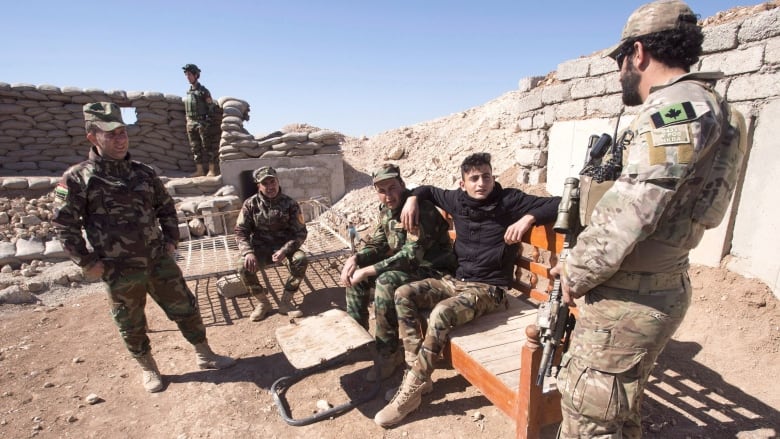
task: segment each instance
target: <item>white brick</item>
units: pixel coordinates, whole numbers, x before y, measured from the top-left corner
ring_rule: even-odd
[[[566,102],[559,105],[556,109],[556,120],[564,120],[578,118],[585,116],[585,102],[584,98],[579,100]]]
[[[605,77],[596,77],[594,78],[588,78],[574,81],[571,90],[571,97],[574,99],[586,98],[596,96],[600,96],[604,94],[606,90]]]
[[[518,113],[523,113],[537,109],[542,107],[542,93],[538,87],[530,92],[525,96],[521,97],[517,102],[517,109]]]
[[[604,52],[598,55],[590,58],[590,75],[595,76],[617,71],[617,65],[614,59],[606,56]]]
[[[547,156],[546,152],[537,149],[522,148],[515,151],[515,158],[518,163],[522,166],[527,167],[542,167],[546,165],[546,160]]]
[[[589,116],[604,116],[609,117],[616,116],[620,111],[623,106],[621,94],[612,94],[612,95],[593,98],[588,100],[585,105],[586,109],[586,114]]]
[[[780,38],[776,37],[766,41],[765,51],[764,56],[764,62],[767,64],[773,64],[780,63]]]
[[[727,89],[726,98],[730,101],[739,101],[755,99],[762,99],[780,95],[780,73],[744,76],[735,78],[731,81]]]
[[[737,21],[732,21],[721,25],[705,27],[703,30],[704,40],[702,45],[703,53],[710,53],[733,49],[737,46],[737,32],[740,23]]]
[[[761,68],[763,55],[763,45],[759,45],[743,50],[735,50],[707,56],[702,58],[701,63],[701,71],[721,71],[728,76],[757,71]]]
[[[756,41],[779,35],[780,35],[780,9],[773,9],[748,18],[744,21],[738,33],[738,39],[740,43]]]
[[[556,85],[549,85],[541,88],[542,95],[541,98],[543,104],[548,104],[561,102],[569,100],[571,98],[570,93],[570,86],[567,84],[558,84]]]
[[[556,79],[563,80],[586,77],[588,73],[590,62],[589,58],[581,58],[564,62],[558,65],[556,73]]]

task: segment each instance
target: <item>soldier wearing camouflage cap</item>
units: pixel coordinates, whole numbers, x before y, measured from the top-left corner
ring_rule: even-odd
[[[642,433],[640,409],[644,388],[656,359],[683,320],[691,300],[691,287],[687,272],[689,251],[697,245],[706,229],[717,226],[723,218],[737,182],[745,150],[745,119],[715,91],[715,81],[723,76],[720,72],[689,72],[702,53],[703,34],[691,9],[679,0],[662,0],[640,6],[628,19],[619,43],[607,52],[618,64],[624,105],[642,105],[631,125],[618,136],[616,154],[603,160],[619,164],[614,181],[602,181],[598,173],[585,172],[581,176],[581,200],[591,199],[591,194],[604,193],[582,219],[586,226],[565,262],[557,265],[551,272],[561,276],[563,300],[578,307],[579,315],[568,352],[564,355],[557,383],[562,395],[563,419],[558,436],[562,438],[599,437],[640,437]]]
[[[130,159],[128,135],[118,106],[108,102],[84,104],[83,110],[87,138],[92,144],[88,160],[67,169],[55,191],[57,206],[52,220],[66,254],[81,268],[88,279],[102,278],[107,286],[112,315],[127,348],[142,368],[142,383],[148,392],[157,392],[163,389],[162,378],[152,355],[144,310],[147,294],[163,309],[169,319],[176,322],[184,337],[195,346],[197,367],[201,369],[226,368],[236,363],[231,358],[214,354],[206,341],[206,331],[194,296],[189,289],[173,257],[179,237],[178,220],[173,201],[152,167]],[[86,241],[82,233],[82,228],[86,233]]]
[[[400,221],[401,209],[406,199],[412,193],[406,188],[398,166],[386,163],[373,173],[372,180],[380,205],[377,219],[373,233],[363,248],[346,260],[340,276],[341,284],[346,287],[346,298],[347,312],[368,331],[369,315],[368,311],[371,289],[375,290],[374,298],[375,334],[380,376],[376,376],[375,368],[369,369],[365,379],[372,381],[389,377],[404,361],[405,347],[410,348],[406,353],[409,358],[415,358],[419,345],[418,325],[414,324],[420,317],[397,315],[395,305],[395,292],[398,287],[412,281],[451,274],[457,266],[448,229],[449,225],[431,202],[421,203],[419,226],[410,231],[405,230]],[[405,346],[399,346],[399,326],[404,328],[402,336]]]
[[[199,81],[201,71],[196,64],[186,64],[182,68],[190,86],[183,100],[185,108],[187,133],[196,168],[191,177],[205,176],[204,164],[208,169],[208,176],[215,176],[219,174],[218,167],[218,146],[220,133],[218,112],[218,105],[214,102],[208,89],[202,85]]]
[[[258,303],[250,316],[251,321],[259,321],[265,318],[271,307],[266,290],[260,283],[256,273],[260,269],[272,264],[283,263],[291,273],[285,283],[278,310],[282,314],[292,317],[301,317],[302,313],[295,304],[293,300],[305,275],[308,264],[307,256],[300,248],[307,238],[307,230],[300,207],[294,199],[282,193],[276,170],[270,166],[264,166],[254,171],[253,177],[258,189],[258,193],[246,199],[243,204],[235,228],[240,253],[238,274],[247,291],[257,299]]]

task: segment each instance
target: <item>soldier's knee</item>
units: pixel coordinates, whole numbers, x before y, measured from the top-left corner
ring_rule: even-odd
[[[452,307],[439,303],[433,309],[429,317],[429,327],[441,329],[453,327],[457,317],[456,311]]]

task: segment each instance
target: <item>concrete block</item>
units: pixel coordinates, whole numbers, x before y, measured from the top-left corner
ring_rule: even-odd
[[[735,78],[730,82],[727,90],[726,97],[729,101],[739,101],[759,99],[763,99],[780,95],[780,73],[776,73],[748,75]]]
[[[578,59],[570,60],[559,64],[556,70],[556,78],[563,81],[570,79],[587,77],[590,64],[590,58],[580,58]]]
[[[578,99],[580,100],[564,102],[557,106],[556,111],[556,120],[562,120],[580,118],[585,115],[585,99]]]
[[[776,37],[765,41],[764,62],[767,64],[775,64],[780,63],[780,37]]]
[[[516,111],[519,113],[525,113],[542,107],[542,99],[541,97],[542,93],[540,88],[535,88],[526,95],[517,100],[517,104]]]
[[[737,47],[737,31],[741,22],[735,20],[721,25],[713,26],[708,26],[703,29],[704,39],[702,46],[703,52],[705,54],[733,49]]]
[[[701,71],[721,71],[728,76],[757,71],[761,68],[763,59],[764,45],[758,45],[742,50],[735,50],[706,56],[701,59]]]
[[[604,95],[606,91],[606,82],[604,77],[596,77],[594,78],[589,78],[581,80],[577,80],[573,81],[571,89],[571,97],[574,99],[578,99]]]
[[[738,41],[741,43],[756,41],[775,36],[780,35],[780,9],[772,9],[748,18],[743,22],[738,33]]]
[[[555,85],[549,85],[541,88],[542,95],[541,97],[542,103],[546,105],[549,104],[563,102],[569,100],[571,97],[570,92],[570,88],[571,88],[569,84],[557,84]]]

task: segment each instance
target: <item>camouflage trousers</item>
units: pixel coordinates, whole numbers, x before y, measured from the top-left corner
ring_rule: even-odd
[[[656,359],[681,323],[690,303],[691,289],[687,273],[680,273],[666,278],[666,285],[659,289],[628,289],[602,285],[595,288],[578,301],[579,316],[569,350],[562,359],[562,368],[558,377],[558,387],[561,393],[563,418],[559,433],[559,438],[640,438],[642,434],[640,411],[642,394]]]
[[[303,251],[299,250],[292,255],[286,257],[281,261],[288,270],[290,274],[286,280],[284,286],[284,291],[297,292],[304,277],[308,266],[308,259]],[[245,288],[253,295],[264,294],[265,292],[259,281],[256,272],[250,272],[244,268],[244,262],[245,258],[243,256],[238,259],[238,275]],[[271,260],[271,253],[265,253],[255,250],[254,253],[256,255],[259,270],[275,263]]]
[[[146,333],[147,322],[144,310],[147,294],[159,305],[169,319],[175,322],[184,337],[193,345],[206,341],[206,331],[194,296],[188,287],[180,269],[172,257],[165,255],[151,261],[148,267],[134,267],[122,262],[103,260],[105,268],[103,280],[107,286],[112,315],[127,348],[134,357],[141,357],[150,351],[150,341]]]
[[[369,317],[368,308],[370,300],[370,289],[374,287],[375,335],[377,352],[383,356],[388,356],[397,351],[399,346],[398,319],[394,299],[395,291],[402,285],[431,276],[438,276],[438,271],[422,268],[410,273],[402,271],[390,271],[384,272],[375,277],[363,281],[356,285],[346,288],[346,306],[348,314],[367,330],[369,329]]]
[[[215,163],[218,159],[218,153],[219,137],[214,138],[214,131],[210,124],[206,122],[197,122],[187,120],[187,133],[193,159],[196,164],[203,164],[207,165],[211,163]]]
[[[435,361],[440,358],[443,348],[448,341],[450,332],[455,328],[502,307],[506,308],[506,300],[502,289],[485,283],[460,281],[447,275],[439,279],[430,278],[404,285],[396,291],[396,309],[399,319],[399,329],[406,353],[417,353],[417,358],[412,367],[412,372],[421,380],[427,380],[435,368]],[[422,324],[419,312],[425,309],[432,309],[429,319],[424,340],[420,341],[422,333]]]

